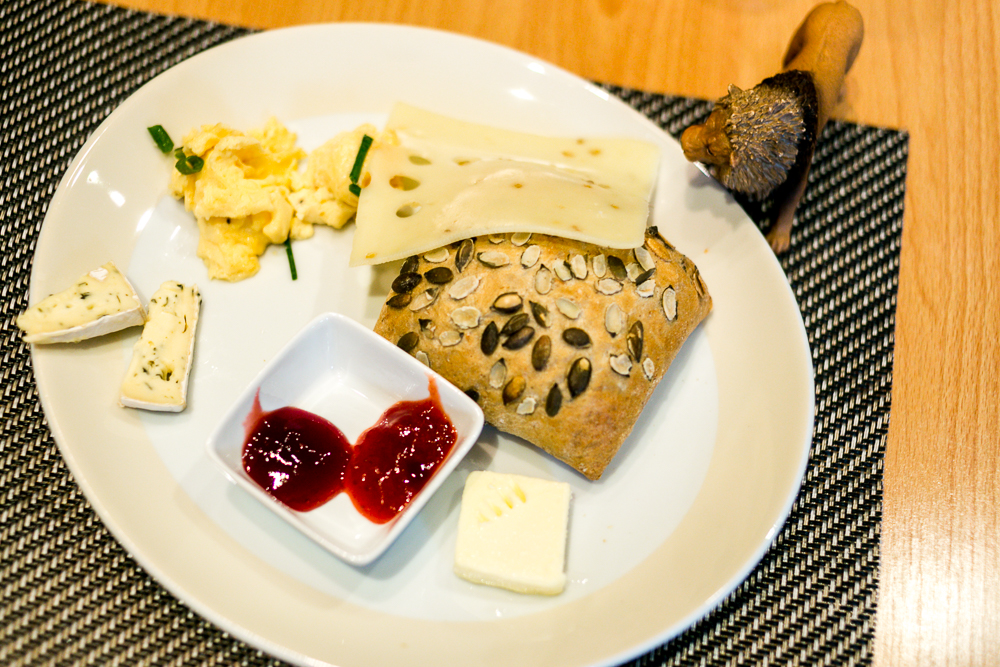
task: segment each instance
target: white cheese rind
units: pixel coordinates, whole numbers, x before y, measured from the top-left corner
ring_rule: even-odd
[[[561,593],[566,586],[565,561],[571,492],[567,483],[485,471],[472,471],[468,477],[463,493],[456,544],[454,571],[458,576],[475,583],[508,589],[519,593],[553,595]]]
[[[17,317],[16,324],[22,330],[24,342],[39,344],[70,343],[100,336],[130,327],[142,325],[145,320],[145,311],[133,287],[112,261],[80,277],[73,286],[44,299]]]
[[[654,144],[632,138],[574,137],[547,137],[463,122],[403,104],[396,104],[385,129],[396,134],[400,145],[383,145],[371,151],[365,165],[371,177],[360,195],[350,263],[354,265],[381,263],[421,253],[461,239],[491,233],[534,232],[570,238],[612,248],[633,248],[642,244],[661,153]]]
[[[162,284],[150,301],[148,317],[141,336],[134,346],[132,359],[121,388],[120,401],[121,406],[157,411],[178,412],[184,410],[201,300],[197,286],[168,281]]]

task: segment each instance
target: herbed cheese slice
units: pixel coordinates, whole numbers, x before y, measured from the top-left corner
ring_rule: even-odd
[[[457,575],[475,583],[504,588],[520,593],[555,595],[563,591],[566,583],[564,568],[571,491],[568,484],[523,476],[473,470],[468,477],[463,494],[459,520],[454,569]]]
[[[24,332],[24,342],[42,344],[76,342],[103,335],[126,328],[143,324],[145,320],[145,311],[133,287],[112,261],[91,271],[79,278],[73,286],[47,297],[18,316],[15,323]]]
[[[121,388],[120,401],[121,406],[158,411],[180,412],[186,407],[186,397],[201,299],[197,286],[168,281],[162,284],[150,301],[148,318],[140,338],[135,344],[132,359]]]
[[[630,248],[642,245],[660,156],[658,147],[646,141],[624,138],[545,137],[465,122],[397,103],[385,127],[397,135],[400,145],[383,145],[371,151],[364,166],[369,173],[362,180],[350,265],[377,264],[424,252],[464,238],[492,233],[534,232],[570,238],[612,248]]]

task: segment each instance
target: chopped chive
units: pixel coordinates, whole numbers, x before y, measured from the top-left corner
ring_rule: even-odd
[[[285,239],[286,252],[289,262],[291,277],[293,281],[297,280],[297,272],[295,262],[291,245],[291,238],[289,237]]]
[[[362,138],[359,148],[352,170],[350,173],[350,180],[355,184],[358,182],[366,155],[373,141],[372,137],[366,134]]]
[[[173,142],[161,124],[146,128],[159,149],[165,154],[169,153],[173,148]]]
[[[359,197],[361,193],[361,188],[355,183],[349,184],[349,191],[355,195]]]
[[[204,165],[204,160],[197,155],[185,156],[180,148],[179,150],[180,154],[174,167],[182,174],[189,175],[200,172]]]

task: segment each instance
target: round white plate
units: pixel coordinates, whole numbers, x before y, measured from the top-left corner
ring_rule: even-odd
[[[234,635],[285,660],[301,664],[373,665],[511,664],[546,667],[617,664],[671,638],[709,611],[750,572],[781,527],[799,487],[811,440],[814,393],[809,349],[798,308],[774,255],[742,209],[684,159],[677,144],[647,119],[595,86],[535,58],[473,39],[423,29],[367,24],[332,24],[267,32],[228,43],[185,61],[142,87],[101,125],[74,160],[50,205],[37,245],[30,292],[33,303],[109,259],[119,264],[146,300],[163,280],[197,281],[205,298],[186,412],[160,415],[118,408],[117,393],[138,328],[76,345],[35,347],[33,359],[42,404],[63,457],[100,517],[142,566],[193,609]],[[604,479],[594,484],[530,447],[487,428],[470,454],[392,547],[373,564],[360,569],[343,563],[279,520],[224,476],[208,459],[204,442],[237,396],[276,351],[319,312],[338,312],[371,326],[387,291],[388,270],[346,267],[352,230],[317,229],[316,238],[294,244],[300,279],[291,282],[283,247],[270,248],[256,277],[236,284],[210,282],[196,253],[197,226],[167,192],[169,161],[157,152],[145,128],[160,123],[178,140],[192,127],[219,121],[246,130],[274,115],[294,130],[307,150],[362,121],[382,122],[396,100],[472,121],[543,134],[633,136],[657,143],[663,153],[652,218],[671,242],[697,262],[714,300],[714,311],[685,346]],[[467,472],[482,468],[567,480],[574,490],[565,593],[555,597],[524,596],[466,583],[451,572],[459,496]]]

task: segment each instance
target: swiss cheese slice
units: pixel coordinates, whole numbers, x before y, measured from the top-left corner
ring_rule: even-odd
[[[112,261],[80,277],[71,287],[50,296],[30,307],[16,318],[16,324],[23,332],[25,342],[38,344],[75,342],[103,335],[126,328],[144,324],[145,312],[137,295],[131,284]]]
[[[475,583],[499,587],[522,593],[555,595],[563,591],[566,583],[564,568],[571,492],[568,484],[518,475],[503,474],[486,471],[474,471],[469,474],[463,493],[456,544],[454,570],[457,575]]]
[[[135,344],[131,361],[121,388],[120,401],[121,406],[158,411],[179,412],[185,408],[188,380],[190,372],[201,299],[197,286],[168,281],[162,284],[150,301],[148,318],[140,338]]]
[[[659,161],[659,149],[649,142],[626,138],[546,137],[465,122],[399,103],[394,108],[385,128],[396,133],[400,145],[384,145],[371,152],[364,165],[370,176],[359,199],[350,265],[377,264],[424,252],[460,239],[492,233],[533,232],[565,237],[613,248],[630,248],[642,245]]]

